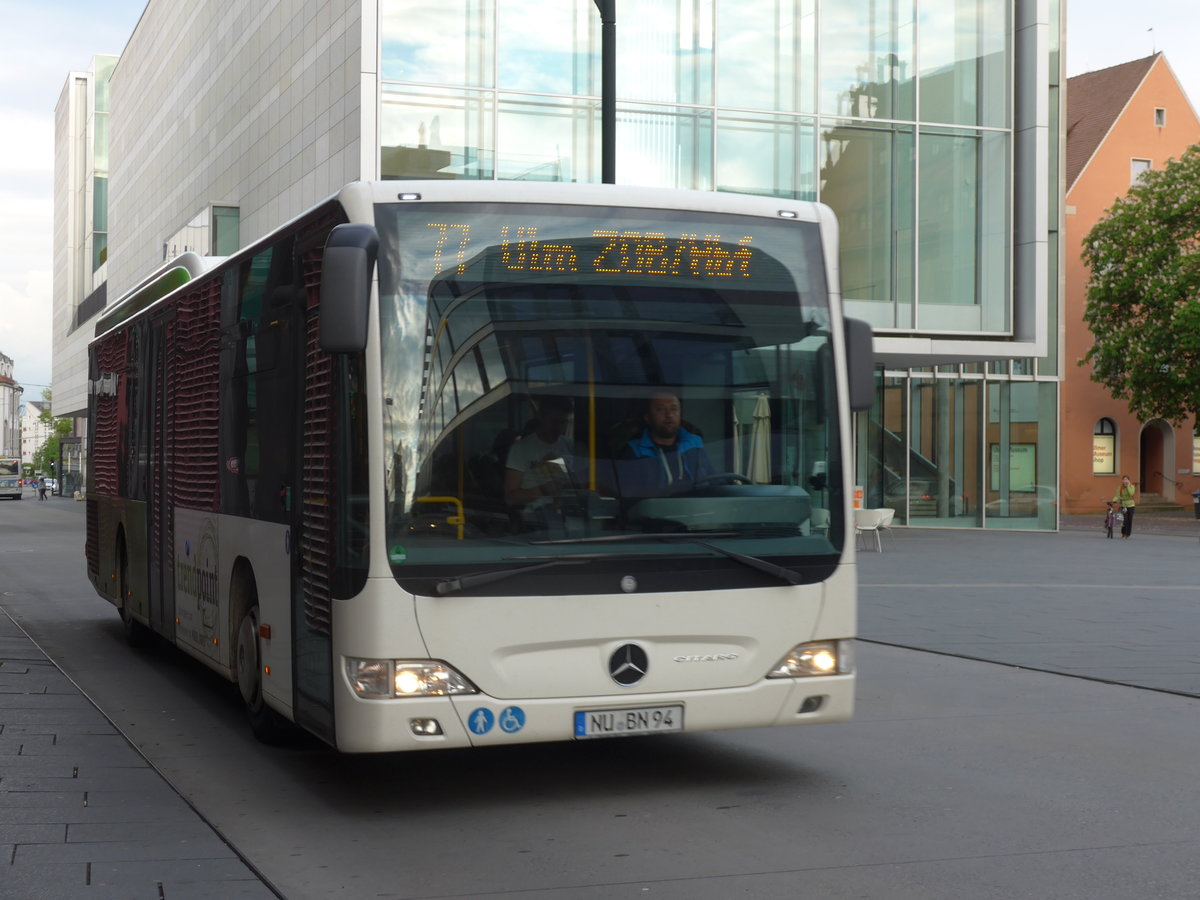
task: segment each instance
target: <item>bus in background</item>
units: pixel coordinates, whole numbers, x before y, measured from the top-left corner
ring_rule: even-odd
[[[357,183],[252,246],[164,291],[153,277],[101,318],[89,352],[90,405],[86,561],[95,589],[116,605],[133,643],[158,634],[238,685],[256,736],[274,742],[299,725],[346,752],[393,751],[843,721],[852,715],[857,591],[850,510],[850,410],[869,407],[875,389],[870,328],[841,316],[835,222],[827,207],[739,195],[588,185],[429,181]]]
[[[22,464],[20,458],[0,458],[0,497],[10,498],[18,500],[22,499],[24,479],[22,469]]]

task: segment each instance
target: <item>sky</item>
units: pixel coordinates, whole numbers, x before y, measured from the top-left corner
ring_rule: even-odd
[[[25,387],[24,399],[40,399],[43,387],[51,385],[51,350],[54,109],[69,73],[89,69],[93,54],[120,54],[146,6],[146,0],[0,0],[0,19],[5,25],[5,45],[0,57],[0,351],[14,360],[14,379]],[[1193,0],[1063,0],[1067,5],[1066,65],[1068,77],[1163,52],[1193,103],[1200,103],[1200,55],[1194,51],[1195,36],[1200,33],[1200,3]],[[638,0],[621,0],[617,7],[633,6]]]
[[[54,110],[70,72],[88,70],[94,54],[120,54],[146,6],[146,0],[0,0],[0,22],[4,23],[3,50],[0,54],[0,352],[14,360],[13,378],[25,388],[22,400],[41,400],[43,387],[51,385],[51,352],[53,220]]]

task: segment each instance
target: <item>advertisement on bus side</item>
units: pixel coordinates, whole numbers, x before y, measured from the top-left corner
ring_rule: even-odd
[[[215,655],[216,649],[213,639],[218,637],[219,609],[219,554],[218,529],[216,517],[201,512],[180,509],[175,511],[175,584],[177,624],[176,629],[177,639],[209,655]]]

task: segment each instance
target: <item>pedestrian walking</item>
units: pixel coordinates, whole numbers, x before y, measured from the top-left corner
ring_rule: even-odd
[[[1135,508],[1136,490],[1128,475],[1123,475],[1121,486],[1112,501],[1118,504],[1121,517],[1122,517],[1121,530],[1122,540],[1130,539]]]
[[[46,500],[47,486],[45,477],[43,476],[38,479],[37,485],[38,493],[38,497],[40,501]]]

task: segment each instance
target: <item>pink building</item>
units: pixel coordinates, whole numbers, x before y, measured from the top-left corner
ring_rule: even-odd
[[[1061,512],[1101,514],[1105,500],[1113,498],[1123,474],[1128,474],[1141,491],[1140,506],[1192,505],[1191,492],[1200,489],[1200,451],[1193,417],[1177,428],[1162,419],[1140,422],[1122,401],[1111,397],[1107,388],[1090,380],[1090,366],[1077,365],[1092,344],[1092,334],[1082,320],[1089,274],[1080,256],[1083,242],[1092,228],[1147,168],[1159,169],[1200,139],[1200,121],[1164,56],[1159,54],[1072,78],[1067,81],[1067,107],[1065,239],[1063,270],[1065,281],[1064,324],[1065,346],[1061,400]]]

